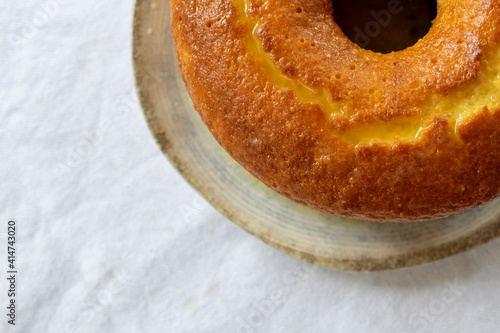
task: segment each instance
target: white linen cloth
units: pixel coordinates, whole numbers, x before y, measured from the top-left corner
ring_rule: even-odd
[[[0,332],[368,332],[497,332],[500,322],[500,240],[438,262],[407,269],[370,273],[340,272],[303,263],[280,252],[248,234],[212,208],[181,178],[158,149],[146,125],[135,92],[131,58],[131,32],[134,4],[132,0],[45,0],[3,1],[0,5],[0,305]],[[16,326],[7,324],[7,222],[12,219],[17,223],[16,248],[18,269]]]

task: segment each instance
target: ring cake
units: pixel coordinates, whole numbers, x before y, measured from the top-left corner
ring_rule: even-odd
[[[212,134],[230,155],[251,173],[272,189],[294,201],[324,212],[346,217],[377,221],[414,221],[440,218],[485,204],[500,195],[500,0],[438,0],[437,16],[428,33],[415,44],[402,50],[385,54],[363,49],[348,38],[336,22],[331,0],[171,0],[171,24],[181,72],[196,109]],[[400,1],[390,0],[387,6],[396,6]]]

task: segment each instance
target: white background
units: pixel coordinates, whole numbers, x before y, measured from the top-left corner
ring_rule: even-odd
[[[88,0],[12,1],[1,0],[0,8],[0,332],[377,332],[497,332],[500,320],[500,240],[445,260],[409,269],[372,273],[339,272],[309,265],[281,253],[249,235],[212,208],[185,183],[158,149],[145,123],[135,92],[131,59],[131,29],[134,3],[130,0]],[[7,324],[6,235],[9,218],[17,222],[17,315],[15,327]]]

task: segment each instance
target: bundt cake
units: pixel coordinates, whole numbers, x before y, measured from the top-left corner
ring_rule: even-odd
[[[388,0],[384,11],[373,11],[373,21],[357,29],[359,40],[349,39],[338,24],[333,0],[171,0],[171,24],[181,73],[196,109],[212,134],[230,155],[251,173],[272,189],[294,201],[324,212],[351,218],[379,221],[415,221],[440,218],[485,204],[500,195],[500,0],[438,0],[436,17],[426,34],[409,47],[393,52],[372,51],[361,45],[384,29],[384,24],[404,6],[404,1]]]

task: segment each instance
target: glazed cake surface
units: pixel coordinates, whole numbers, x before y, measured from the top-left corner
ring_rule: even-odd
[[[413,221],[439,218],[487,203],[500,195],[500,0],[464,1],[438,0],[438,14],[429,32],[414,45],[401,51],[384,54],[363,49],[348,39],[336,23],[331,0],[171,0],[171,24],[181,72],[196,109],[213,135],[232,157],[269,187],[295,201],[324,212],[346,217],[378,221]]]

